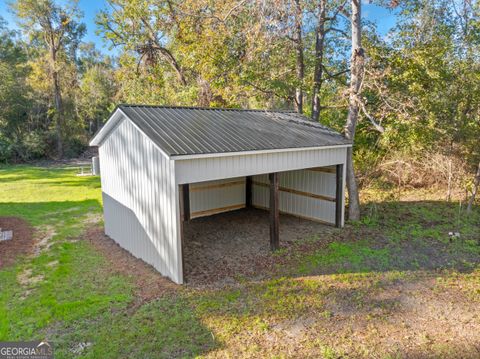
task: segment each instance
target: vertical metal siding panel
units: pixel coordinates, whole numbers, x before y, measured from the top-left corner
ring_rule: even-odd
[[[335,203],[306,196],[296,194],[284,191],[280,191],[280,209],[282,212],[318,220],[334,224],[335,220]],[[334,174],[305,170],[282,172],[280,175],[280,186],[286,188],[320,195],[335,196],[335,176]],[[253,205],[262,208],[269,208],[269,191],[267,186],[253,185]],[[253,181],[268,184],[268,174],[253,176]]]
[[[165,176],[167,170],[166,165],[166,161],[162,161],[160,157],[164,156],[157,151],[156,153],[156,157],[159,164],[160,171],[156,180],[159,184],[160,207],[158,207],[162,212],[167,206],[166,196],[167,190]],[[158,217],[159,225],[158,229],[162,238],[168,238],[167,225],[163,217],[157,214],[156,215],[157,219]],[[161,257],[164,258],[167,256],[168,252],[166,244],[166,241],[160,241],[160,250],[159,252]],[[166,273],[168,269],[166,262],[162,262],[162,273]]]
[[[333,148],[331,149],[323,149],[303,151],[296,151],[241,155],[235,156],[213,157],[197,159],[181,160],[176,160],[176,180],[178,184],[199,182],[223,179],[251,175],[274,172],[280,172],[315,167],[327,166],[345,163],[345,148]]]
[[[158,190],[161,186],[161,182],[156,183],[158,180],[158,169],[160,166],[160,162],[157,162],[157,152],[153,145],[149,142],[149,151],[150,155],[149,160],[150,171],[149,175],[150,185],[150,209],[149,209],[151,217],[150,230],[152,233],[157,231],[157,236],[154,237],[153,240],[155,248],[160,257],[162,256],[159,238],[158,236],[162,236],[162,232],[156,229],[160,228],[158,224],[158,216],[156,211],[157,209],[161,210],[158,199],[159,195]],[[159,264],[160,271],[165,272],[164,266],[161,261]]]
[[[334,224],[335,218],[335,203],[332,202],[287,192],[281,192],[280,197],[280,210],[287,213],[319,220]],[[332,191],[335,192],[335,174],[305,170],[299,170],[282,173],[283,180],[281,180],[281,186],[291,189],[314,194],[332,196]]]
[[[343,228],[345,221],[345,203],[346,183],[346,165],[347,151],[345,148],[343,156],[344,158],[343,173],[343,177],[342,190],[343,188],[342,194],[343,192],[342,201],[342,208],[341,225]]]
[[[193,213],[195,212],[206,211],[232,206],[245,206],[245,177],[239,177],[226,180],[217,180],[191,184],[190,189],[190,207],[192,215],[192,218],[199,217]],[[201,188],[207,186],[215,186],[229,183],[231,182],[243,182],[231,186],[207,188]]]
[[[169,189],[170,204],[169,208],[171,209],[168,214],[171,222],[171,229],[169,259],[171,259],[170,264],[170,277],[177,283],[183,283],[182,247],[180,235],[181,218],[180,213],[180,203],[179,188],[175,181],[175,162],[169,159],[168,164],[167,180]]]
[[[269,208],[269,191],[267,187],[253,184],[252,189],[252,202],[253,206],[264,208]],[[268,183],[268,175],[263,174],[261,175],[252,176],[253,182]]]
[[[162,161],[160,158],[164,156],[157,151],[156,152],[156,160],[159,165],[158,166],[159,169],[157,177],[155,179],[159,185],[158,191],[160,192],[156,195],[160,198],[160,204],[158,208],[162,211],[166,208],[166,186],[164,176],[166,169],[165,165],[166,161]],[[160,234],[160,238],[167,238],[167,234],[166,227],[164,220],[162,216],[156,213],[155,215],[157,218],[158,225],[157,229]],[[165,241],[160,241],[159,245],[160,247],[159,251],[161,258],[165,258],[168,253],[165,247]],[[162,261],[161,267],[163,272],[161,273],[166,273],[168,268],[165,261]]]
[[[170,160],[171,166],[170,176],[169,178],[175,189],[174,200],[178,205],[174,206],[174,211],[172,214],[175,220],[175,237],[176,249],[175,247],[177,268],[176,272],[177,278],[176,283],[183,283],[183,256],[182,252],[181,231],[181,218],[180,201],[180,197],[179,186],[177,185],[175,180],[176,178],[175,162]]]
[[[167,158],[162,155],[149,139],[137,130],[128,120],[124,120],[100,147],[99,152],[101,157],[102,175],[102,189],[104,200],[104,209],[106,234],[135,256],[154,266],[157,270],[177,282],[182,282],[181,263],[181,248],[179,243],[178,216],[178,206],[176,201],[178,194],[175,188],[173,166]]]
[[[165,261],[168,275],[170,275],[171,269],[175,260],[169,255],[172,251],[173,245],[172,236],[174,235],[173,230],[173,220],[170,212],[163,216],[166,226],[166,234],[165,249],[166,253],[165,257]],[[165,199],[166,203],[165,208],[169,208],[173,205],[172,196],[173,187],[168,179],[170,167],[169,161],[165,161],[165,171],[164,175],[165,187]]]

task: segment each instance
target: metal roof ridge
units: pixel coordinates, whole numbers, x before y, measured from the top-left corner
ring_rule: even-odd
[[[151,108],[174,109],[199,110],[212,111],[223,111],[254,112],[269,113],[267,112],[278,113],[295,114],[297,113],[293,110],[257,109],[233,108],[212,107],[190,106],[161,105],[134,104],[121,103],[116,107],[138,107]]]

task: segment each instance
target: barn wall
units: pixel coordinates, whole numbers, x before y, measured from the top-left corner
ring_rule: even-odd
[[[149,139],[142,133],[128,120],[124,121],[116,128],[99,148],[102,190],[104,206],[105,232],[121,246],[137,257],[152,265],[161,273],[178,283],[182,283],[183,279],[181,255],[179,201],[179,190],[174,177],[174,162],[162,155]]]
[[[345,163],[346,159],[346,147],[337,147],[333,148],[306,150],[296,150],[280,152],[274,152],[218,157],[211,157],[192,159],[176,159],[176,180],[178,184],[198,182],[238,177],[276,172],[304,169],[306,168],[328,166]]]
[[[324,168],[283,172],[279,174],[279,208],[282,213],[286,213],[305,218],[319,221],[331,224],[335,224],[335,208],[336,180],[335,167],[331,168]],[[252,198],[253,206],[261,208],[269,208],[269,183],[268,174],[258,175],[253,177]]]
[[[190,217],[195,218],[238,209],[245,207],[245,178],[243,177],[222,180],[210,181],[191,184],[190,187]]]

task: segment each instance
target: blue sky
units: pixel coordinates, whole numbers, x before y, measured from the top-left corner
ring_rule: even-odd
[[[396,24],[396,18],[394,14],[391,10],[372,4],[365,4],[364,2],[362,9],[364,19],[368,20],[375,23],[380,34],[386,35],[389,30]]]
[[[87,29],[87,33],[84,40],[88,42],[94,42],[99,50],[106,54],[114,54],[115,50],[109,52],[109,45],[99,36],[95,34],[96,30],[95,17],[97,12],[106,7],[106,4],[104,0],[79,0],[79,7],[84,14],[83,22],[86,24]],[[380,34],[385,35],[395,24],[395,16],[387,9],[371,4],[370,5],[368,0],[363,2],[363,15],[365,19],[376,23]],[[9,27],[15,28],[15,21],[11,13],[8,8],[8,4],[9,0],[0,0],[0,16],[4,18],[8,23]]]
[[[79,0],[79,7],[84,16],[82,21],[86,24],[87,32],[84,38],[84,41],[89,42],[94,42],[99,50],[107,54],[111,54],[115,52],[109,51],[109,45],[101,37],[95,34],[96,30],[95,17],[98,12],[106,7],[106,2],[103,0]],[[14,17],[9,9],[8,3],[10,3],[10,0],[0,0],[0,16],[4,18],[7,21],[10,28],[16,28]]]

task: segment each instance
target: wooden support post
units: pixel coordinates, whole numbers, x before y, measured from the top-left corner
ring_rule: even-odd
[[[189,184],[183,184],[182,187],[182,192],[183,212],[183,221],[189,221],[190,219],[190,208],[189,189]]]
[[[269,173],[270,189],[270,246],[272,251],[279,249],[279,198],[278,194],[279,186],[279,182],[278,173]]]
[[[246,179],[246,189],[245,196],[246,194],[245,200],[245,204],[247,208],[248,208],[252,206],[252,176],[247,176]]]
[[[336,165],[336,202],[335,219],[335,223],[336,227],[341,228],[342,226],[343,201],[344,194],[343,181],[343,164],[340,164]]]

